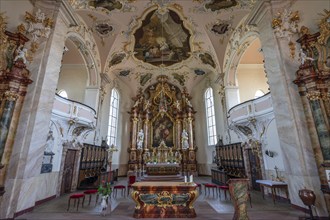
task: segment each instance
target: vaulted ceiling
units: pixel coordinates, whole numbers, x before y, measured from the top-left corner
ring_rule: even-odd
[[[235,29],[251,10],[254,0],[211,0],[207,1],[201,0],[127,0],[123,1],[113,0],[70,0],[69,2],[80,19],[92,31],[100,57],[99,65],[102,72],[125,83],[132,89],[144,88],[156,81],[157,76],[164,74],[170,77],[170,82],[181,87],[186,87],[189,93],[206,75],[212,80],[221,73],[225,57],[225,51],[231,35]],[[74,55],[64,60],[64,64],[78,62]],[[72,44],[67,43],[67,47],[72,48]],[[247,62],[259,62],[250,60]]]

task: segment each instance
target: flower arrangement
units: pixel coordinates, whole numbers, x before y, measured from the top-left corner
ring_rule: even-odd
[[[106,197],[110,196],[112,191],[111,184],[109,183],[104,182],[106,181],[102,181],[102,185],[101,183],[100,186],[98,188],[98,194],[100,194],[103,198],[103,196]]]

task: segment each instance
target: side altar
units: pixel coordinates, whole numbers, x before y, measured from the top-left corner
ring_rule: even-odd
[[[195,112],[190,101],[191,98],[185,88],[182,89],[168,82],[168,76],[161,75],[157,77],[157,82],[148,86],[144,91],[140,90],[137,96],[133,98],[134,104],[129,113],[131,116],[131,126],[130,147],[128,148],[129,156],[128,167],[129,171],[143,173],[144,170],[149,175],[162,175],[193,174],[197,174],[196,148],[195,144],[194,123],[194,116]]]
[[[196,189],[197,185],[192,182],[188,183],[182,182],[137,182],[132,185],[132,191],[131,195],[136,204],[134,211],[133,217],[136,218],[191,218],[196,217],[196,213],[193,205],[198,196],[198,193]]]

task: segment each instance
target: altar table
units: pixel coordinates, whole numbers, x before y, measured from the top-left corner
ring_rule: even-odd
[[[131,195],[136,204],[134,213],[132,217],[139,218],[189,218],[196,217],[196,213],[193,205],[198,196],[197,187],[196,183],[174,182],[137,182],[132,185],[132,191]]]
[[[276,188],[284,188],[285,190],[287,199],[289,200],[288,190],[288,186],[287,183],[275,181],[269,180],[256,180],[256,183],[259,183],[261,187],[262,194],[264,199],[264,187],[272,188],[271,189],[271,190],[273,202],[275,205],[275,200],[277,195],[276,194]]]
[[[179,174],[180,170],[180,165],[176,163],[149,163],[147,164],[146,165],[146,171],[148,175],[175,175]]]

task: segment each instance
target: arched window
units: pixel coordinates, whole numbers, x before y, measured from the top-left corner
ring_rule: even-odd
[[[264,95],[265,93],[261,90],[257,90],[255,93],[255,98],[254,96],[255,99]]]
[[[68,98],[67,92],[64,90],[60,90],[58,93],[59,96],[66,98]]]
[[[118,91],[116,89],[112,89],[111,93],[110,104],[109,118],[108,129],[107,142],[110,147],[112,144],[116,146],[117,135],[118,121],[119,95]]]
[[[215,145],[217,140],[216,129],[215,117],[214,106],[214,101],[213,92],[212,88],[208,88],[205,93],[204,95],[206,111],[207,130],[208,140],[208,145]]]

